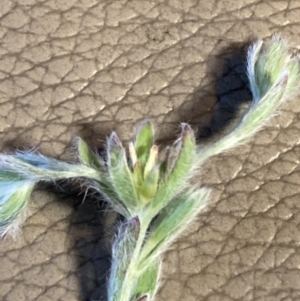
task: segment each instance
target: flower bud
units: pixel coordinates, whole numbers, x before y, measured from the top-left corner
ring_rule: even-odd
[[[148,174],[143,183],[140,189],[140,197],[143,202],[144,203],[148,203],[155,195],[157,191],[158,186],[159,174],[159,167],[157,166],[155,166]]]

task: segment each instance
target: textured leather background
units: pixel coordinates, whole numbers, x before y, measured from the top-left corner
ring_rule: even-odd
[[[294,47],[300,44],[300,1],[204,0],[103,1],[89,0],[0,0],[0,139],[3,151],[23,146],[31,147],[36,146],[44,153],[57,157],[70,158],[73,152],[72,139],[78,134],[100,147],[106,135],[115,128],[125,142],[130,138],[133,127],[145,117],[150,117],[157,125],[160,137],[165,141],[174,136],[179,121],[189,121],[198,129],[200,143],[205,143],[223,133],[248,104],[251,97],[247,89],[244,71],[244,52],[249,42],[257,38],[266,38],[277,32],[290,39]],[[300,300],[300,188],[299,159],[300,97],[283,106],[280,116],[276,117],[247,145],[212,159],[207,163],[198,180],[214,189],[214,196],[210,206],[164,257],[164,277],[157,300],[216,301],[289,301]],[[47,192],[38,189],[33,195],[29,215],[22,232],[16,241],[9,239],[0,242],[0,299],[4,301],[60,301],[97,300],[105,287],[106,272],[109,267],[109,251],[115,216],[106,210],[102,203],[88,199],[82,204],[84,196],[76,193],[69,195],[69,183],[62,183],[59,188],[50,187]]]

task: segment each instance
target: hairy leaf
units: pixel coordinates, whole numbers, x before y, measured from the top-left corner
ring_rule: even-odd
[[[108,158],[108,169],[110,176],[110,180],[112,184],[115,191],[120,199],[127,207],[135,209],[138,203],[137,191],[135,185],[133,175],[128,166],[125,149],[123,147],[116,133],[112,133],[108,140],[108,146],[107,150]]]
[[[104,163],[102,161],[89,147],[85,141],[84,141],[80,138],[78,138],[78,155],[81,162],[87,166],[95,168],[100,171],[103,171],[104,167]]]
[[[0,237],[8,233],[13,236],[18,232],[19,226],[23,219],[26,212],[26,208],[29,200],[29,198],[34,186],[34,182],[28,181],[21,181],[17,182],[0,182]]]
[[[141,268],[145,268],[150,263],[157,259],[160,254],[165,251],[169,244],[173,242],[194,219],[207,203],[209,195],[209,191],[204,188],[196,190],[195,188],[191,188],[182,193],[167,206],[163,209],[154,222],[150,230],[150,233],[142,250],[140,259],[141,263]]]
[[[135,287],[134,294],[133,292],[134,299],[138,299],[139,300],[144,297],[146,297],[146,300],[149,301],[153,300],[154,297],[156,292],[157,292],[159,279],[161,270],[161,264],[159,260],[155,260],[148,268],[138,277],[138,281]]]
[[[178,155],[173,168],[158,189],[157,193],[150,205],[153,209],[153,214],[155,215],[164,207],[183,189],[186,184],[187,179],[191,176],[191,173],[193,169],[193,165],[195,158],[195,151],[196,145],[194,133],[190,126],[186,124],[182,124],[182,131],[180,139],[178,149],[179,147]]]

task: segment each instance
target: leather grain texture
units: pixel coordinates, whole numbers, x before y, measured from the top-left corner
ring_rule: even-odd
[[[245,75],[245,50],[250,42],[258,38],[268,38],[276,32],[289,39],[294,47],[300,44],[300,1],[207,0],[120,0],[0,0],[0,133],[1,149],[6,151],[23,147],[36,147],[45,154],[68,159],[73,155],[72,139],[78,134],[100,148],[110,130],[116,130],[124,141],[130,139],[133,128],[147,116],[156,123],[161,141],[172,139],[180,121],[190,122],[198,131],[199,143],[208,143],[229,129],[251,100]],[[300,98],[296,97],[282,107],[281,113],[270,121],[265,128],[249,144],[209,160],[196,181],[213,188],[214,194],[210,205],[197,220],[170,249],[164,258],[164,275],[157,300],[216,301],[300,301],[300,175],[299,162]],[[92,195],[83,202],[84,196],[76,191],[70,196],[70,183],[62,183],[46,190],[38,189],[33,193],[29,216],[17,240],[9,239],[0,242],[0,299],[4,301],[71,301],[104,299],[105,281],[110,264],[109,251],[114,231],[115,216],[107,210],[97,195]]]

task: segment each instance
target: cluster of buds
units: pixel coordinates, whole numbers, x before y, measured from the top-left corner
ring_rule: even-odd
[[[109,189],[113,188],[117,196],[119,203],[119,207],[122,207],[128,217],[133,217],[147,210],[153,212],[152,217],[156,215],[160,209],[167,205],[174,196],[184,188],[187,179],[190,175],[195,157],[196,146],[194,134],[190,126],[186,124],[182,124],[182,130],[180,136],[173,146],[163,150],[163,154],[159,154],[159,147],[154,142],[154,130],[152,125],[149,121],[145,121],[140,127],[136,135],[135,141],[129,143],[129,157],[116,133],[113,132],[108,139],[107,146],[107,177],[109,180]]]

